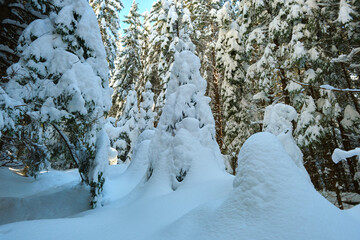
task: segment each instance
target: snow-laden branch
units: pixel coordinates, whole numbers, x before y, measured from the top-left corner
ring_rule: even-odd
[[[336,148],[333,153],[332,155],[332,159],[335,164],[336,162],[336,164],[342,160],[347,160],[345,159],[350,158],[356,156],[360,159],[360,148],[356,148],[352,150],[347,151]]]
[[[316,86],[298,81],[292,79],[288,79],[304,87],[310,87],[316,89],[324,90],[328,90],[338,92],[350,92],[355,93],[360,92],[360,89],[354,89],[346,88],[344,89],[340,88],[336,88],[330,85],[324,85]]]
[[[351,54],[345,55],[346,54],[341,55],[338,57],[331,60],[331,62],[342,63],[348,62],[352,60],[352,59],[356,54],[360,53],[360,47],[354,49],[349,53]]]

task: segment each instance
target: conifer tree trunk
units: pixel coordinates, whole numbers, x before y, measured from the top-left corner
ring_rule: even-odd
[[[222,149],[223,143],[223,124],[222,117],[223,119],[222,111],[222,107],[220,90],[219,83],[219,75],[217,71],[216,64],[216,60],[215,51],[213,48],[212,54],[213,74],[213,83],[212,81],[213,89],[215,94],[214,98],[214,102],[213,113],[215,121],[216,137],[217,143],[219,144],[220,148],[221,149]]]

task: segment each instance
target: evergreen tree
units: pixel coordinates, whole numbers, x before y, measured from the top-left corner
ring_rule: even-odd
[[[118,52],[117,43],[119,36],[120,24],[119,13],[123,8],[123,3],[119,0],[90,0],[89,2],[93,9],[97,17],[100,28],[101,33],[103,42],[104,43],[108,62],[111,75],[115,67],[115,63],[116,53]]]
[[[78,167],[83,181],[91,186],[94,197],[99,194],[104,182],[103,172],[93,172],[101,164],[96,156],[96,141],[98,133],[102,126],[104,113],[109,110],[111,104],[108,83],[108,70],[105,53],[95,15],[86,1],[82,0],[45,3],[50,7],[50,17],[33,21],[23,32],[18,48],[20,55],[20,59],[18,63],[12,65],[7,71],[9,80],[4,89],[9,96],[24,105],[24,114],[17,115],[13,120],[18,125],[16,131],[12,133],[15,138],[28,138],[36,146],[44,151],[33,151],[23,152],[28,159],[25,163],[29,168],[36,166],[29,175],[35,175],[40,170],[39,166],[49,160],[55,164],[66,159],[74,159],[73,166]],[[18,154],[22,149],[17,149]],[[95,206],[96,202],[91,202]]]
[[[316,188],[334,189],[337,184],[333,179],[340,179],[344,187],[348,189],[357,189],[357,183],[351,183],[345,176],[345,169],[336,169],[331,160],[332,149],[344,145],[349,145],[348,136],[341,122],[344,117],[344,110],[348,104],[357,109],[358,101],[353,93],[341,91],[331,92],[331,87],[325,87],[329,85],[339,88],[352,88],[357,86],[349,80],[349,74],[353,74],[350,61],[344,65],[341,60],[345,56],[339,56],[338,51],[345,53],[348,57],[355,47],[352,38],[356,39],[358,30],[352,27],[359,20],[353,12],[356,0],[344,5],[344,1],[329,1],[323,5],[313,1],[266,1],[268,2],[243,0],[236,5],[240,8],[234,13],[238,14],[237,22],[239,27],[240,44],[242,51],[237,51],[240,66],[243,66],[245,75],[245,90],[253,97],[249,99],[258,113],[251,111],[249,115],[251,123],[258,123],[263,113],[262,109],[273,102],[282,101],[295,107],[299,114],[295,130],[295,138],[304,153],[305,163]],[[251,125],[252,131],[263,125]],[[348,164],[353,166],[350,175],[355,173],[355,164]],[[348,13],[340,16],[339,11]],[[342,7],[347,10],[341,11]],[[351,60],[357,61],[356,57]]]
[[[193,51],[195,50],[194,46],[190,40],[190,36],[192,31],[192,26],[190,16],[190,12],[185,8],[182,0],[171,1],[165,0],[154,3],[150,15],[150,19],[153,23],[150,39],[149,60],[149,65],[145,71],[149,74],[149,80],[154,87],[154,91],[156,100],[155,108],[155,112],[159,113],[164,105],[166,86],[170,76],[170,67],[174,60],[174,53],[177,51],[188,50]]]
[[[128,94],[131,89],[132,84],[137,84],[140,80],[140,74],[142,69],[141,56],[141,49],[140,42],[141,28],[140,15],[138,12],[138,5],[134,0],[128,16],[126,16],[124,22],[129,24],[128,28],[124,30],[124,35],[121,41],[123,47],[121,52],[119,55],[119,63],[116,68],[113,78],[111,80],[111,86],[114,90],[113,97],[113,105],[110,114],[116,118],[120,118],[124,107],[124,99]]]
[[[205,96],[206,82],[200,75],[200,60],[191,52],[185,50],[175,54],[175,61],[172,66],[170,79],[166,94],[166,102],[158,125],[154,136],[150,144],[150,165],[147,175],[150,186],[154,184],[163,191],[174,191],[183,181],[193,183],[197,181],[201,181],[211,178],[220,173],[224,173],[224,166],[220,151],[215,139],[215,124],[209,104],[210,98]],[[205,164],[208,172],[212,173],[217,172],[216,174],[204,173],[202,166]]]
[[[142,58],[145,62],[143,72],[143,78],[142,80],[144,83],[149,82],[152,84],[155,97],[156,99],[159,94],[161,89],[160,87],[159,72],[158,68],[160,59],[161,51],[162,46],[161,45],[164,38],[161,34],[163,27],[165,23],[165,14],[162,10],[162,1],[158,0],[153,4],[150,12],[148,18],[143,19],[145,21],[144,27],[143,38],[142,42],[148,41],[148,45],[142,47],[148,50],[142,52]],[[145,40],[147,29],[149,29],[148,34],[149,32],[148,40]]]
[[[132,152],[137,138],[139,134],[139,114],[137,98],[136,91],[135,92],[132,85],[132,90],[130,90],[126,98],[126,102],[125,107],[120,119],[117,124],[117,128],[119,128],[119,135],[116,140],[114,144],[115,148],[118,152],[118,157],[121,161],[129,163],[131,160]]]
[[[251,101],[249,99],[249,93],[245,88],[245,73],[244,66],[241,61],[243,49],[240,40],[240,28],[235,19],[235,13],[234,8],[227,1],[219,12],[218,12],[219,36],[216,49],[217,51],[217,66],[221,75],[223,78],[221,86],[221,94],[224,122],[224,139],[223,152],[231,157],[231,164],[233,171],[235,171],[237,162],[237,156],[241,146],[245,141],[255,130],[251,129],[250,118]]]
[[[219,31],[217,21],[217,13],[222,5],[222,1],[194,0],[196,1],[184,0],[185,4],[191,14],[192,25],[194,29],[191,35],[191,39],[196,47],[196,52],[200,59],[202,68],[200,70],[208,84],[206,93],[212,100],[210,104],[215,119],[216,127],[216,138],[219,145],[223,148],[223,133],[222,104],[220,93],[220,88],[222,77],[219,73],[216,58],[216,42],[218,38],[218,33]]]
[[[147,71],[149,65],[151,64],[149,56],[151,28],[150,17],[149,12],[145,11],[142,15],[143,18],[141,35],[140,36],[141,56],[141,60],[142,68],[140,73],[140,77],[139,81],[135,84],[135,89],[139,97],[140,96],[141,98],[141,93],[145,90],[145,86],[149,80],[149,74],[145,71]]]
[[[157,114],[153,112],[154,102],[154,94],[151,90],[151,86],[152,87],[150,82],[147,82],[145,86],[146,91],[142,93],[142,101],[140,104],[140,110],[139,127],[139,131],[140,133],[144,131],[144,130],[153,129],[154,127],[154,119],[156,115]]]

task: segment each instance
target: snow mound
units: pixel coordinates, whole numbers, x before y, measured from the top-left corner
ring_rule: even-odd
[[[351,239],[356,239],[359,235],[360,231],[356,223],[345,213],[335,207],[319,194],[287,153],[277,137],[269,133],[257,133],[247,140],[240,151],[238,163],[238,173],[233,183],[234,189],[227,199],[218,207],[210,204],[201,207],[191,212],[173,224],[168,228],[159,233],[159,239],[243,239]]]

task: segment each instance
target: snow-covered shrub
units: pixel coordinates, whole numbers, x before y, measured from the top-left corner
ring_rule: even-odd
[[[278,103],[278,104],[268,106],[265,110],[263,125],[264,125],[264,131],[269,132],[275,135],[278,135],[288,130],[292,131],[293,127],[292,121],[293,121],[297,118],[297,114],[295,109],[292,107],[288,105],[282,103]]]
[[[74,147],[72,155],[76,155],[75,160],[84,181],[89,184],[92,180],[89,174],[95,166],[96,143],[97,133],[103,123],[103,114],[109,110],[111,103],[110,95],[111,91],[108,86],[108,70],[105,52],[96,18],[93,11],[86,0],[67,0],[63,1],[52,1],[48,3],[55,10],[50,13],[48,17],[34,21],[25,29],[20,39],[18,50],[21,56],[19,62],[13,65],[7,70],[9,81],[5,87],[6,93],[26,107],[26,114],[22,119],[16,119],[17,124],[31,128],[31,135],[38,137],[34,141],[46,145],[50,153],[50,159],[55,164],[66,159],[71,159],[65,143],[59,136],[58,132],[67,137],[67,145]],[[57,126],[59,131],[54,131]],[[39,159],[42,163],[45,160]]]

